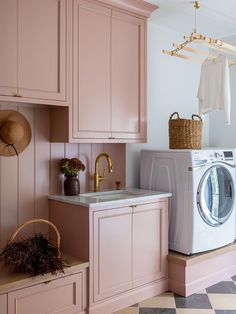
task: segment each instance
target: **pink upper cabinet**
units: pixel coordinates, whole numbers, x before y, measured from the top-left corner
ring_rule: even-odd
[[[0,55],[0,96],[0,100],[30,102],[36,102],[41,99],[40,103],[50,103],[50,101],[60,101],[64,103],[66,100],[66,94],[67,44],[66,39],[67,23],[66,25],[67,4],[67,0],[14,0],[0,0],[0,21],[1,19],[0,35],[1,47],[4,47]],[[18,96],[18,98],[5,98],[2,96]]]
[[[73,82],[73,103],[71,116],[72,120],[72,135],[74,140],[84,141],[93,139],[97,141],[118,141],[122,142],[137,141],[146,141],[146,111],[145,48],[145,26],[146,18],[138,18],[125,11],[123,13],[113,8],[97,2],[93,2],[82,0],[74,0],[73,49],[73,67],[74,71]]]
[[[73,94],[72,107],[68,109],[61,109],[61,116],[65,118],[58,123],[57,120],[59,112],[55,109],[52,115],[52,134],[57,135],[52,137],[52,141],[61,141],[57,129],[63,130],[63,141],[78,142],[108,142],[119,143],[146,142],[146,21],[148,8],[143,3],[131,0],[123,1],[102,1],[73,0],[73,6],[73,80]]]
[[[1,46],[0,51],[0,95],[12,95],[16,94],[17,80],[17,35],[16,31],[17,27],[17,0],[0,0],[0,42]]]
[[[145,73],[145,21],[142,19],[118,12],[113,12],[112,25],[112,66],[111,73],[112,91],[111,106],[112,110],[111,121],[112,136],[116,138],[125,138],[145,140],[146,134],[146,105],[145,92],[146,88]]]
[[[96,4],[85,1],[75,0],[73,10],[73,36],[73,90],[73,136],[77,138],[92,138],[96,137],[103,138],[108,138],[110,135],[110,61],[110,25],[111,9]]]

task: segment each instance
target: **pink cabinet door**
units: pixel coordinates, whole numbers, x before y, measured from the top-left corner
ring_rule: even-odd
[[[1,295],[0,296],[0,313],[3,314],[8,314],[7,311],[7,294],[3,294]]]
[[[112,66],[111,77],[112,87],[111,85],[112,94],[111,92],[112,119],[111,123],[112,131],[112,136],[116,138],[131,139],[138,139],[145,140],[146,136],[146,90],[145,86],[146,82],[145,65],[145,60],[146,56],[145,51],[145,20],[132,16],[128,14],[124,14],[119,12],[113,11],[112,18],[112,43],[111,52],[112,50],[111,62]]]
[[[17,0],[0,0],[0,55],[0,95],[12,96],[16,94],[17,80],[17,25]]]
[[[90,249],[94,248],[91,254],[90,274],[94,274],[90,278],[90,287],[94,287],[90,291],[90,297],[92,302],[95,302],[125,291],[132,288],[132,269],[131,265],[132,261],[132,208],[128,207],[107,210],[95,212],[93,216],[93,231],[92,242],[90,245]]]
[[[65,75],[66,66],[66,0],[20,0],[18,3],[18,26],[17,30],[18,40],[18,56],[17,65],[19,94],[24,97],[55,100],[65,100],[66,96],[66,73]]]
[[[83,297],[82,286],[82,272],[77,274],[54,280],[48,283],[44,283],[8,293],[8,314],[40,314],[44,313],[51,314],[70,314],[79,313],[83,310],[82,295]]]
[[[73,110],[72,114],[73,138],[95,138],[106,139],[111,136],[110,129],[110,38],[110,25],[111,11],[109,8],[86,1],[80,0],[75,0],[73,10],[73,83]]]
[[[151,203],[134,207],[133,222],[133,276],[134,286],[138,286],[167,276],[167,261],[168,249],[167,234],[168,228],[167,217],[168,213],[167,206],[167,202]]]

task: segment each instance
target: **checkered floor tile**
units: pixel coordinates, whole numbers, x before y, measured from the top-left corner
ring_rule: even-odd
[[[228,279],[220,282],[186,298],[175,294],[170,292],[165,293],[152,298],[146,300],[140,303],[114,313],[115,314],[236,314],[236,275]]]

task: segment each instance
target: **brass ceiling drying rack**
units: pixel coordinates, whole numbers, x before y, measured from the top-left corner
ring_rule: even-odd
[[[200,8],[199,1],[194,1],[195,17],[195,26],[193,31],[190,36],[184,36],[185,41],[179,44],[173,43],[175,49],[171,50],[163,50],[162,52],[168,55],[203,63],[204,59],[199,57],[195,57],[191,55],[186,55],[179,53],[181,50],[185,51],[210,58],[215,58],[217,55],[213,55],[206,51],[191,48],[186,46],[191,43],[196,43],[207,47],[215,51],[228,54],[236,57],[236,47],[227,43],[226,43],[221,40],[208,37],[202,35],[197,32],[196,27],[197,10]],[[232,60],[228,62],[231,66],[236,64],[236,60]]]

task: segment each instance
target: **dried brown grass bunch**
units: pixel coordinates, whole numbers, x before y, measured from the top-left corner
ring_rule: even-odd
[[[55,274],[60,273],[64,273],[63,267],[66,266],[66,262],[62,260],[59,256],[59,252],[58,248],[51,243],[46,237],[39,233],[37,233],[31,237],[27,239],[15,241],[8,244],[0,254],[0,258],[9,269],[13,272],[20,272],[29,274],[33,276],[42,275],[49,273]]]

